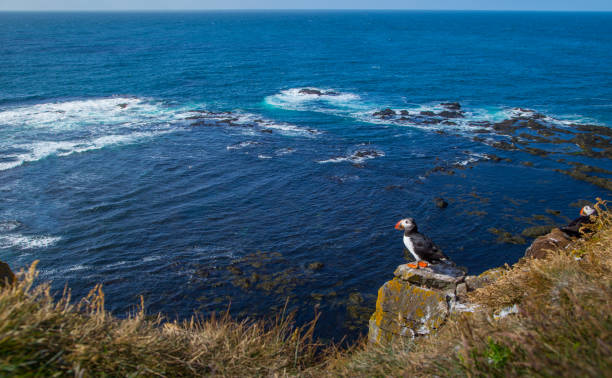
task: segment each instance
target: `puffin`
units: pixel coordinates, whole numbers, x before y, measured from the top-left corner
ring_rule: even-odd
[[[580,211],[580,216],[572,221],[567,225],[561,228],[563,232],[570,236],[577,237],[581,237],[580,228],[585,225],[593,223],[593,220],[591,219],[591,215],[595,214],[595,209],[591,206],[588,205],[583,207]]]
[[[427,236],[418,232],[417,224],[413,218],[406,218],[397,222],[395,229],[404,231],[403,242],[406,248],[416,260],[414,263],[406,264],[410,267],[415,269],[428,267],[428,263],[433,263],[448,260],[448,258],[434,242]]]

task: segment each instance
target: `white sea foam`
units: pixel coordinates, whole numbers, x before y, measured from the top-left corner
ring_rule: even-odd
[[[360,98],[358,94],[337,91],[334,89],[324,89],[312,87],[303,87],[299,88],[294,88],[283,90],[276,94],[265,98],[265,102],[269,105],[289,110],[302,110],[322,111],[327,107],[331,106],[338,107],[349,107],[362,106],[359,102]],[[304,90],[319,91],[322,94],[307,93],[303,93]]]
[[[103,148],[107,146],[133,143],[142,139],[151,137],[173,130],[173,125],[183,124],[185,108],[171,108],[161,103],[144,99],[125,97],[114,97],[39,104],[16,107],[0,111],[0,171],[15,168],[25,163],[37,161],[50,156],[64,156]]]
[[[438,113],[449,109],[439,103],[420,104],[401,108],[390,108],[398,114],[396,116],[384,118],[374,116],[373,114],[388,106],[377,106],[364,101],[358,94],[338,92],[332,89],[307,88],[291,88],[265,98],[265,102],[269,105],[280,108],[290,110],[318,112],[343,117],[347,117],[364,122],[389,126],[398,126],[416,128],[429,131],[450,130],[461,133],[470,133],[477,129],[482,128],[484,122],[494,123],[517,117],[528,117],[540,114],[534,110],[499,106],[479,107],[463,106],[461,110],[463,117],[445,119],[434,115],[440,122],[426,122],[428,117],[420,112],[429,112]],[[595,121],[578,115],[570,115],[561,117],[546,115],[540,115],[543,122],[560,126],[568,126],[574,123],[595,123]],[[323,93],[323,95],[299,92],[304,89],[316,90]],[[399,112],[403,110],[408,112],[402,116]],[[327,96],[326,92],[333,93]]]
[[[295,152],[295,149],[291,148],[282,148],[277,150],[276,149],[275,154],[278,156],[286,155],[291,154]]]
[[[152,256],[148,256],[143,258],[142,261],[145,262],[150,262],[162,259],[163,257],[158,255],[154,255]]]
[[[259,145],[261,143],[254,141],[244,141],[246,142],[242,142],[235,144],[226,146],[226,149],[229,150],[237,150],[245,148],[251,146],[255,145]]]
[[[0,234],[0,249],[17,248],[23,250],[31,249],[46,248],[51,246],[57,243],[62,238],[53,236],[30,236],[17,233],[12,234]]]
[[[311,136],[320,134],[320,131],[312,128],[303,127],[284,122],[278,122],[264,118],[256,114],[241,112],[243,111],[227,112],[223,112],[219,113],[202,111],[196,120],[206,121],[212,124],[235,126],[243,126],[239,128],[243,134],[254,136],[257,135],[262,136],[259,131],[267,129],[278,131],[281,134],[291,136]],[[192,112],[187,119],[194,116]]]
[[[255,124],[260,127],[266,129],[273,129],[285,135],[289,135],[310,136],[320,134],[321,132],[315,129],[302,127],[288,123],[278,122],[263,118],[257,115],[249,113],[241,113],[237,112],[236,114],[237,121],[234,121],[238,124]]]
[[[473,163],[484,160],[488,160],[492,159],[487,155],[485,154],[475,153],[469,153],[469,157],[467,159],[461,160],[454,164],[456,164],[462,166],[466,166]]]
[[[0,112],[0,127],[14,126],[34,128],[44,128],[56,130],[81,129],[86,125],[93,125],[97,126],[126,124],[131,126],[148,123],[152,120],[158,121],[170,121],[178,118],[176,110],[164,107],[158,103],[139,98],[119,97],[106,98],[47,103],[17,107]]]
[[[67,156],[76,153],[80,153],[93,150],[101,149],[107,146],[114,145],[130,144],[138,140],[153,137],[164,132],[136,132],[125,135],[108,135],[88,140],[60,141],[40,141],[29,144],[17,145],[18,149],[29,150],[25,153],[13,154],[7,154],[2,157],[9,161],[0,162],[0,171],[14,168],[28,162],[34,162],[53,155],[60,156]]]
[[[90,267],[83,265],[79,264],[68,267],[66,270],[65,268],[65,272],[68,272],[77,271],[90,269]]]
[[[128,262],[124,260],[122,260],[117,262],[108,264],[103,267],[107,269],[115,268],[119,266],[125,265]]]
[[[318,161],[318,163],[322,164],[333,163],[350,162],[356,164],[361,163],[367,160],[374,159],[380,157],[384,157],[385,153],[382,151],[374,149],[358,149],[349,155],[345,156],[341,156],[323,160]]]
[[[12,220],[8,220],[10,221],[0,221],[0,232],[5,232],[12,231],[16,229],[22,225],[19,221]]]

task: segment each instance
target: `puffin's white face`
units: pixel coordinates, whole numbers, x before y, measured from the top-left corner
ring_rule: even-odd
[[[401,220],[395,225],[395,229],[400,230],[410,230],[414,228],[415,224],[414,219],[410,218],[406,218]]]
[[[580,215],[585,216],[589,216],[595,213],[595,209],[592,207],[588,205],[582,208],[580,212]]]

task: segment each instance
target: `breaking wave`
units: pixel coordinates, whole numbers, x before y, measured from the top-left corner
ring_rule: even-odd
[[[0,249],[5,249],[16,248],[22,250],[45,248],[49,247],[57,243],[62,238],[53,236],[30,236],[17,233],[12,234],[0,234]]]
[[[201,104],[173,105],[144,98],[126,97],[113,97],[38,104],[0,109],[0,171],[5,171],[52,156],[62,157],[74,154],[101,149],[110,146],[117,146],[138,143],[165,133],[186,129],[190,126],[240,126],[245,132],[255,128],[261,132],[256,135],[277,132],[282,135],[297,136],[311,136],[320,133],[314,129],[266,119],[254,114],[239,111],[229,112],[215,112],[195,109],[201,108]],[[227,146],[227,150],[246,147],[243,145]]]
[[[369,148],[359,147],[354,151],[349,154],[344,156],[340,156],[324,160],[317,161],[321,164],[332,163],[350,162],[354,164],[359,164],[372,159],[385,156],[384,152],[380,150]]]
[[[413,105],[401,108],[395,107],[386,107],[369,102],[363,97],[353,93],[343,92],[333,89],[324,89],[309,87],[285,89],[276,94],[265,98],[265,103],[271,106],[287,110],[316,112],[351,118],[358,121],[375,124],[416,128],[430,131],[449,130],[457,132],[465,131],[470,132],[481,129],[484,125],[522,117],[532,117],[536,114],[542,122],[557,126],[565,127],[575,123],[592,123],[593,120],[578,116],[558,117],[542,114],[530,109],[499,106],[480,107],[464,106],[457,103],[432,103]],[[380,115],[386,111],[387,115]]]
[[[301,88],[293,88],[281,91],[280,93],[265,98],[265,103],[274,107],[282,108],[287,110],[310,111],[316,111],[329,113],[335,110],[361,108],[360,96],[353,93],[337,91],[333,89],[324,89],[312,87],[305,87]]]

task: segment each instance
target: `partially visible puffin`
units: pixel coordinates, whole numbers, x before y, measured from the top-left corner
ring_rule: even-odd
[[[428,237],[418,232],[417,226],[413,218],[407,218],[401,220],[395,225],[395,229],[400,230],[404,230],[403,242],[408,251],[412,254],[416,261],[407,265],[412,268],[427,267],[429,263],[439,262],[449,259],[434,242]]]
[[[568,225],[561,228],[562,231],[570,236],[578,237],[582,237],[580,230],[580,228],[584,225],[593,223],[593,220],[591,219],[591,215],[595,214],[595,209],[591,206],[588,205],[583,207],[580,211],[580,217],[576,218],[570,223]]]

